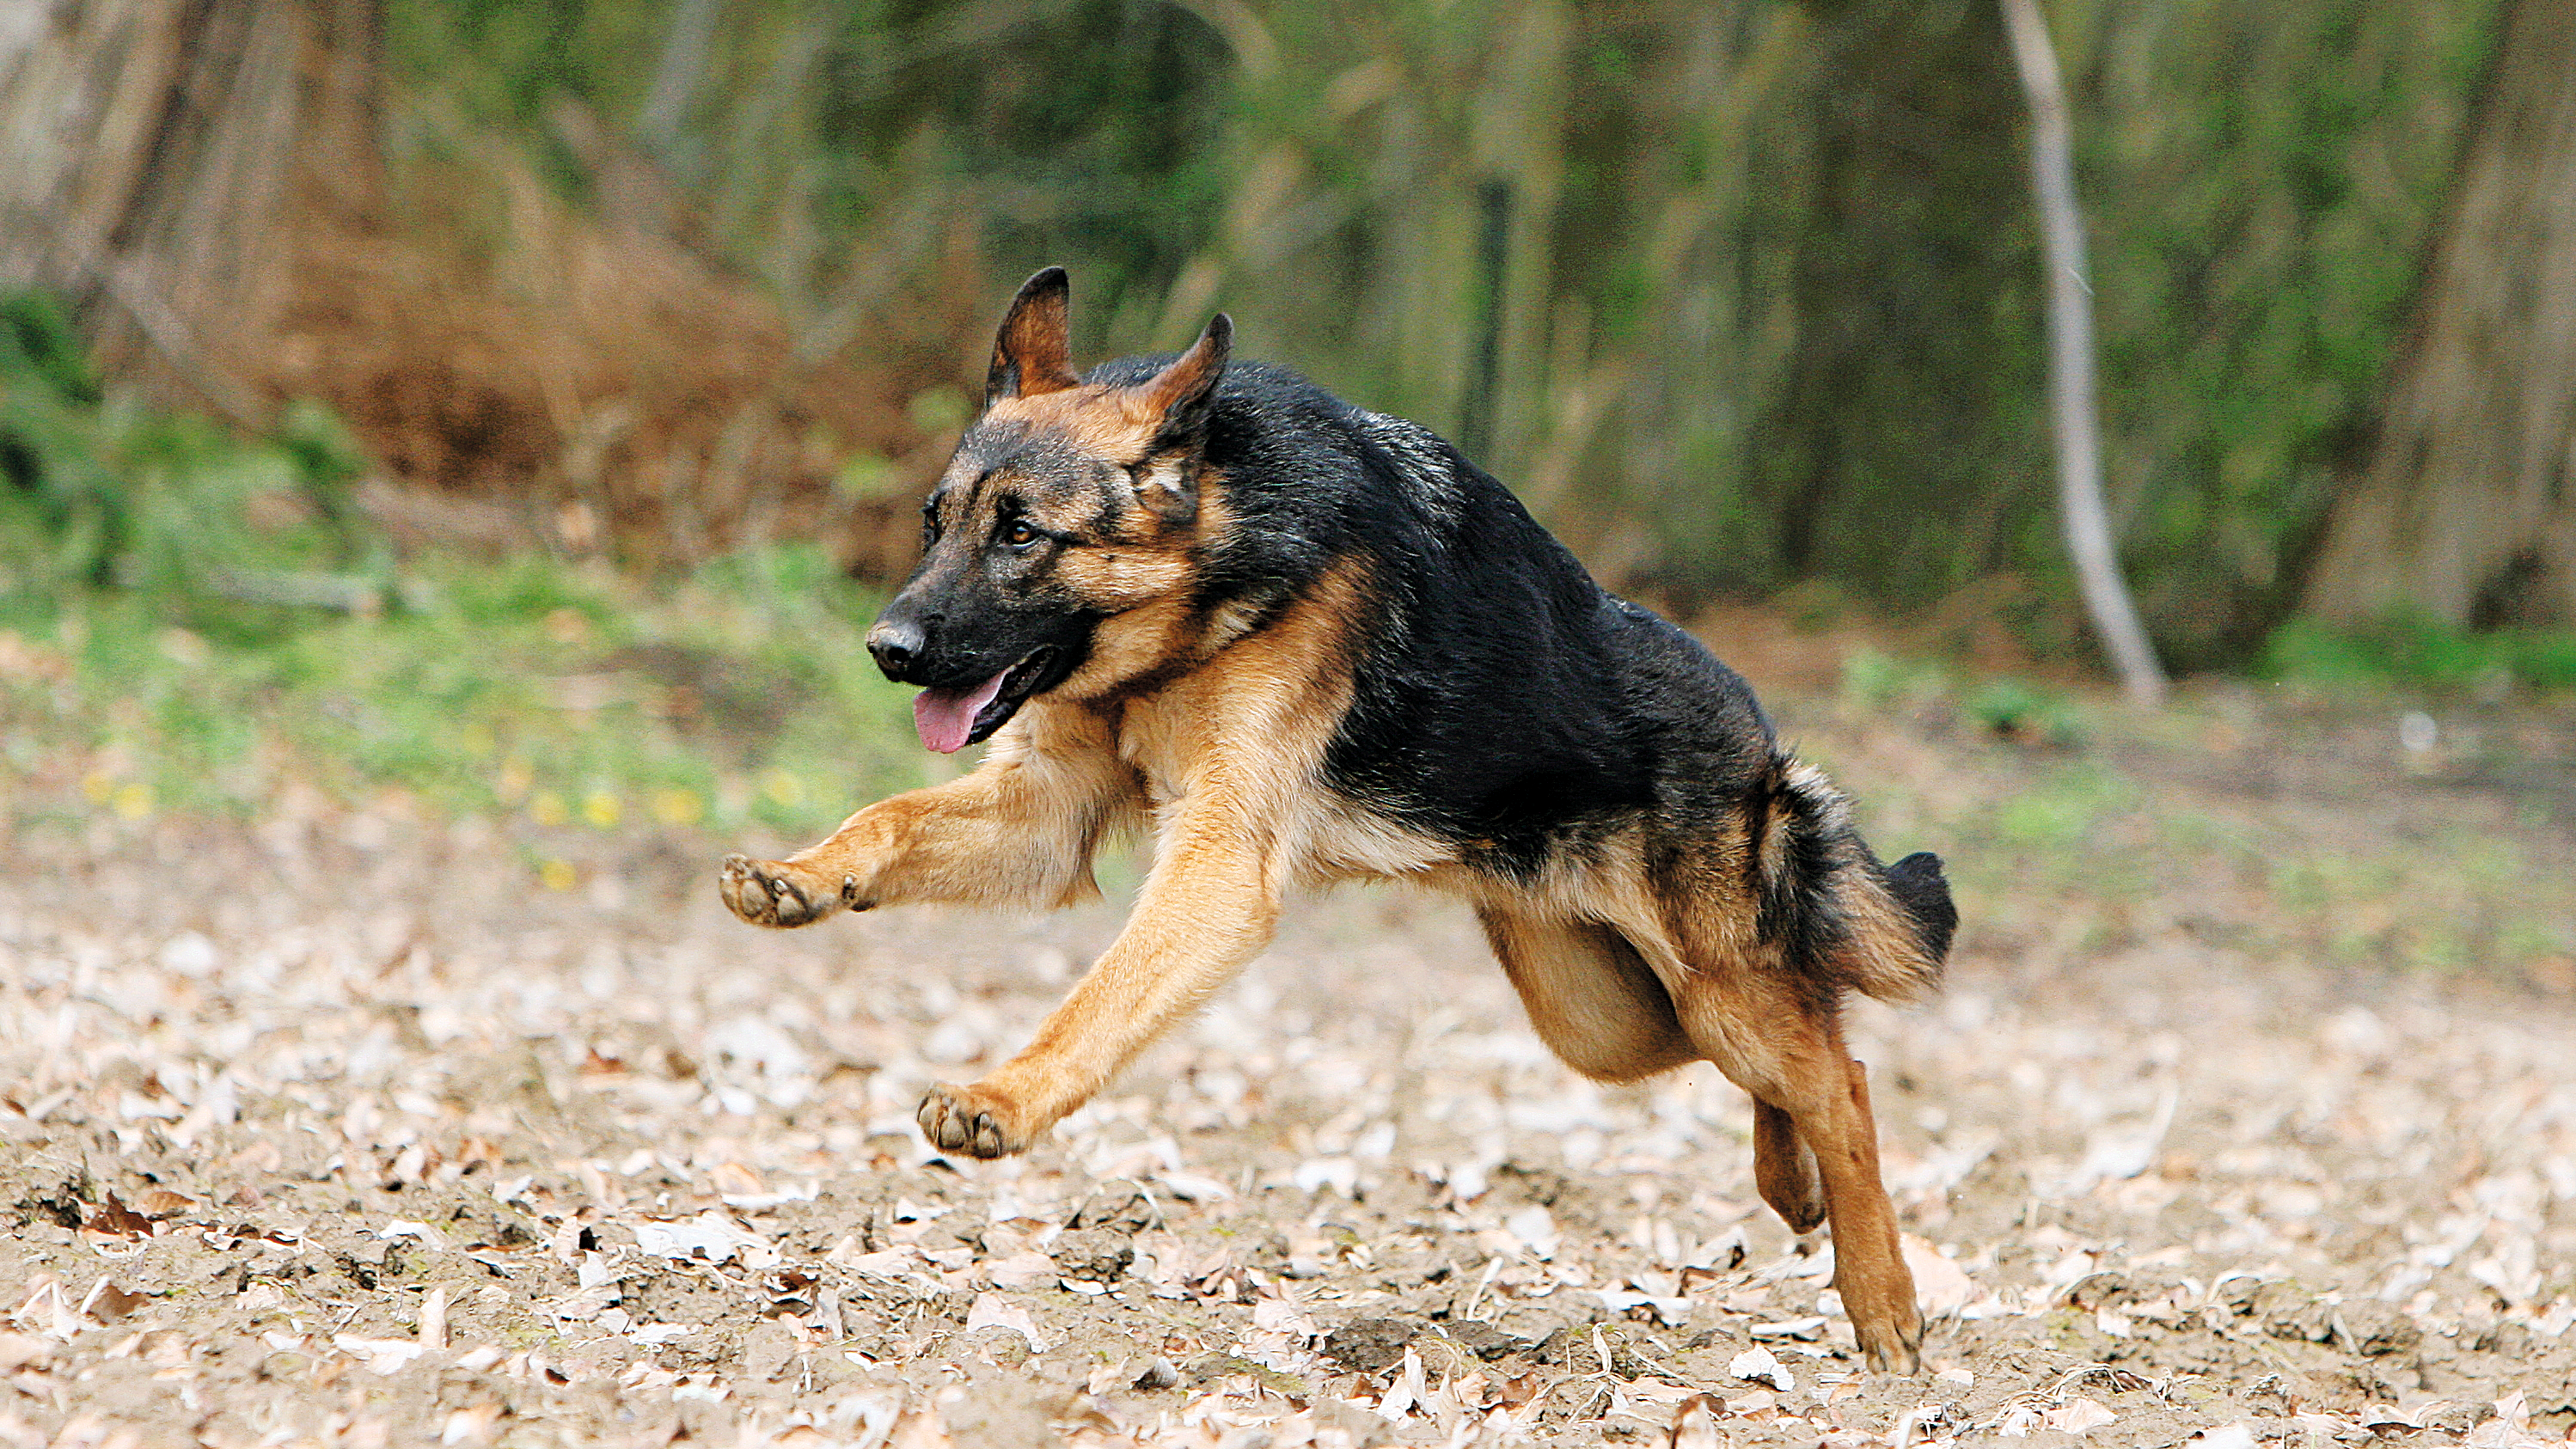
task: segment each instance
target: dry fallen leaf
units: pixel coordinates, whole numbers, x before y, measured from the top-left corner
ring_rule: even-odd
[[[2096,1400],[2084,1397],[2074,1397],[2064,1404],[2046,1410],[2042,1418],[2049,1428],[2062,1432],[2080,1435],[2093,1428],[2111,1424],[2118,1417]]]
[[[416,1337],[424,1348],[438,1349],[447,1347],[447,1322],[451,1291],[443,1284],[431,1288],[425,1296],[419,1312]]]
[[[103,1324],[116,1322],[152,1300],[149,1294],[126,1291],[103,1276],[96,1282],[83,1301],[81,1310]]]
[[[1769,1383],[1780,1392],[1787,1392],[1794,1388],[1795,1380],[1788,1369],[1778,1361],[1769,1349],[1757,1345],[1734,1355],[1729,1362],[1728,1372],[1739,1379]]]
[[[338,1335],[331,1342],[343,1351],[366,1362],[374,1372],[384,1375],[396,1373],[430,1350],[417,1340],[370,1339],[349,1335]]]
[[[779,1256],[768,1241],[718,1212],[710,1210],[690,1219],[674,1221],[640,1221],[631,1225],[640,1251],[667,1258],[718,1263],[738,1259],[747,1267],[758,1268],[776,1265]]]
[[[153,1230],[151,1220],[127,1207],[112,1189],[103,1194],[101,1202],[85,1216],[82,1226],[90,1232],[133,1238],[149,1237]]]
[[[1061,1275],[1055,1260],[1041,1253],[1023,1252],[985,1264],[985,1271],[996,1286],[1014,1289],[1055,1282]]]
[[[1914,1280],[1922,1311],[1933,1318],[1956,1313],[1979,1295],[1977,1285],[1953,1259],[1940,1253],[1931,1243],[1909,1234],[1902,1239],[1903,1255]]]
[[[1026,1342],[1032,1352],[1042,1352],[1047,1345],[1025,1307],[993,1293],[982,1293],[973,1301],[964,1328],[970,1334],[979,1329],[993,1327],[1004,1328],[1019,1334]]]
[[[1102,1449],[1343,1446],[1383,1410],[1389,1436],[1438,1444],[1594,1444],[1616,1428],[1858,1449],[2082,1433],[2085,1393],[2119,1415],[2100,1442],[2232,1444],[2265,1414],[2297,1441],[2366,1440],[2364,1413],[2291,1419],[2313,1386],[2435,1355],[2463,1399],[2576,1374],[2576,1306],[2553,1273],[2576,1170],[2560,1087],[2576,1027],[2556,1004],[2336,1000],[2279,924],[2266,872],[2300,870],[2298,826],[2217,792],[2185,790],[2210,818],[2266,844],[2162,852],[2117,910],[2031,873],[1984,889],[1948,992],[1916,1015],[1853,1006],[1909,1263],[1947,1362],[1896,1399],[1854,1364],[1828,1246],[1801,1256],[1753,1182],[1748,1099],[1707,1068],[1605,1091],[1549,1058],[1463,910],[1362,894],[1299,904],[1256,968],[1022,1158],[936,1165],[914,1117],[934,1036],[996,1054],[1024,1040],[1066,985],[1016,973],[1030,931],[1067,950],[1119,923],[1100,911],[1004,928],[973,914],[883,911],[810,932],[748,933],[661,856],[587,830],[571,894],[528,892],[513,822],[412,818],[316,798],[240,831],[159,820],[127,842],[39,824],[19,844],[41,868],[0,880],[2,1206],[25,1220],[0,1343],[1,1445],[112,1442],[80,1383],[112,1353],[163,1379],[124,1403],[139,1444],[241,1422],[288,1443],[356,1442],[389,1423],[462,1444],[689,1435],[747,1445],[970,1441],[1028,1389],[1060,1384],[1058,1436]],[[1865,773],[1923,773],[1894,811],[1940,837],[2006,765],[1849,730],[1825,710],[1804,719]],[[2460,1404],[2379,1436],[2518,1449],[2562,1426],[2526,1402],[2521,1420]],[[2360,928],[2407,950],[2435,911],[2485,918],[2438,870],[2414,871],[2425,908],[2374,897]],[[2121,1320],[2156,1349],[2157,1380],[2064,1361],[2068,1301],[2084,1342]],[[207,900],[225,902],[215,969],[189,976],[158,953]],[[1384,1323],[1367,1370],[1318,1350],[1354,1322]],[[1752,1336],[1792,1388],[1724,1372]],[[43,880],[87,880],[115,909],[73,912]],[[2315,1365],[2265,1390],[2251,1349]],[[2102,837],[2161,828],[2149,791]],[[2445,800],[2409,800],[2442,832],[2463,820]],[[2172,1131],[2143,1158],[2134,1149],[2171,1103]],[[447,1354],[425,1288],[446,1288]],[[2568,915],[2548,889],[2514,909]],[[1591,1327],[1604,1302],[1642,1321]]]

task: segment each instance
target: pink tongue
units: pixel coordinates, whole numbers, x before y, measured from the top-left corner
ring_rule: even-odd
[[[947,755],[966,746],[976,716],[996,697],[1008,672],[1007,668],[971,690],[951,688],[926,688],[915,698],[914,710],[919,738],[926,748]]]

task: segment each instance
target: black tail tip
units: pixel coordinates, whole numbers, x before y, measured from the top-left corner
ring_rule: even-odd
[[[1959,918],[1945,879],[1940,858],[1931,852],[1915,852],[1887,867],[1890,888],[1919,926],[1925,943],[1936,960],[1945,955]]]

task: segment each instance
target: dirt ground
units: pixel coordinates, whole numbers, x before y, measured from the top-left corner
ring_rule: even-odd
[[[1118,922],[1113,906],[1037,919],[893,911],[781,935],[737,925],[714,903],[712,862],[736,841],[644,832],[594,840],[569,893],[536,885],[527,826],[286,799],[256,823],[120,819],[20,798],[0,906],[0,1445],[837,1443],[857,1445],[1876,1444],[2559,1444],[2576,1428],[2576,1022],[2547,931],[2568,914],[2576,732],[2564,714],[2447,725],[2440,755],[2386,715],[2310,716],[2219,690],[2152,724],[2109,717],[2074,747],[2017,747],[1927,710],[1818,704],[1783,715],[1852,790],[1880,847],[1949,855],[1967,921],[1949,990],[1924,1009],[1854,1011],[1931,1331],[1920,1378],[1865,1375],[1830,1290],[1830,1244],[1795,1244],[1752,1190],[1746,1101],[1705,1066],[1630,1090],[1591,1087],[1547,1058],[1459,907],[1373,890],[1309,900],[1243,980],[1024,1161],[940,1161],[911,1126],[924,1083],[968,1079],[1015,1047]],[[2452,954],[2411,947],[2470,917],[2501,922]]]

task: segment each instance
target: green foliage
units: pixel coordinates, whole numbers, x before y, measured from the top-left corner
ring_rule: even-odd
[[[1989,735],[2023,745],[2061,748],[2076,745],[2082,737],[2081,721],[2073,702],[2063,693],[2011,676],[1994,676],[1958,684],[1940,661],[1924,657],[1900,658],[1864,645],[1845,655],[1840,690],[1845,702],[1866,714],[1883,715],[1894,710],[1952,706]]]
[[[2351,0],[2287,7],[2244,2],[2200,7],[2170,24],[2108,4],[2070,5],[2066,48],[2077,58],[2087,201],[2093,212],[2111,482],[2127,515],[2128,558],[2161,642],[2187,666],[2245,659],[2292,602],[2301,562],[2341,476],[2361,461],[2382,385],[2495,36],[2494,0],[2394,5]]]
[[[664,27],[668,6],[663,3],[595,3],[591,0],[391,0],[384,8],[388,57],[401,81],[438,89],[459,101],[474,119],[488,124],[532,125],[550,100],[572,98],[596,105],[631,104],[640,99],[651,75],[652,42]]]
[[[1840,674],[1843,699],[1866,712],[1884,712],[1894,707],[1924,704],[1945,697],[1949,688],[1946,673],[1936,662],[1919,658],[1903,659],[1872,647],[1859,645],[1845,656]]]
[[[346,426],[319,405],[299,403],[288,409],[277,439],[249,442],[206,418],[149,410],[128,399],[107,397],[58,304],[38,293],[0,298],[0,500],[0,515],[17,524],[0,559],[32,580],[52,584],[118,585],[164,592],[216,593],[257,567],[299,567],[349,553],[347,491],[364,462]],[[248,507],[264,494],[281,504],[279,525],[262,536],[249,523]],[[309,511],[311,526],[294,521]]]
[[[2063,746],[2075,743],[2079,733],[2076,715],[2065,695],[2005,675],[1982,681],[1966,693],[1961,702],[1966,713],[1991,734],[2025,743]]]
[[[2513,627],[2471,634],[2419,618],[2396,618],[2366,630],[2344,632],[2304,618],[2290,621],[2270,635],[2258,666],[2267,677],[2324,688],[2377,689],[2398,685],[2450,692],[2561,691],[2576,689],[2576,630]]]
[[[909,270],[922,292],[951,285],[953,253],[923,238],[962,225],[987,264],[979,315],[1038,263],[1073,264],[1083,352],[1177,346],[1218,306],[1236,314],[1246,353],[1296,364],[1354,400],[1474,437],[1490,466],[1615,578],[1688,596],[1825,579],[1904,610],[2001,572],[2068,603],[2043,403],[2046,370],[2020,93],[1991,5],[1862,0],[1649,0],[1637,5],[1471,0],[1200,6],[1084,0],[999,8],[971,0],[800,0],[729,10],[667,173],[703,198],[717,240],[807,316],[901,290],[877,273]],[[2134,579],[2158,642],[2185,668],[2246,659],[2287,608],[2336,481],[2358,458],[2495,32],[2496,0],[2323,0],[2295,7],[2227,0],[2177,7],[2057,0],[2047,6],[2071,89],[2092,252],[2109,482]],[[394,0],[387,10],[398,72],[561,153],[541,117],[559,95],[629,125],[662,58],[675,0]]]
[[[1816,24],[1814,81],[1783,100],[1789,149],[1771,154],[1747,214],[1758,244],[1785,258],[1779,303],[1797,319],[1798,335],[1775,390],[1760,398],[1742,471],[1743,511],[1764,523],[1739,549],[1702,554],[1677,538],[1681,574],[1722,585],[1765,590],[1788,578],[1829,577],[1880,600],[1925,602],[1998,570],[2047,570],[2054,555],[2053,502],[2042,399],[2046,379],[2035,222],[2030,218],[2022,115],[1997,4],[1860,3],[1836,7]],[[1942,138],[1934,156],[1924,155],[1927,134]]]
[[[43,291],[23,291],[0,296],[0,378],[9,381],[12,391],[24,386],[74,405],[96,405],[102,398],[101,382],[74,325],[57,298]]]
[[[20,763],[27,778],[77,781],[99,805],[261,813],[292,788],[358,803],[398,789],[432,812],[507,815],[544,829],[603,830],[648,824],[768,827],[790,835],[822,831],[857,803],[922,781],[905,691],[879,678],[862,644],[876,602],[844,581],[817,550],[800,544],[727,557],[686,578],[655,587],[544,558],[434,564],[435,606],[380,615],[196,603],[125,589],[15,587],[0,594],[0,664],[17,662],[21,674],[0,673],[0,739],[31,750],[50,742],[68,754]],[[60,660],[58,668],[25,670],[26,660]]]

